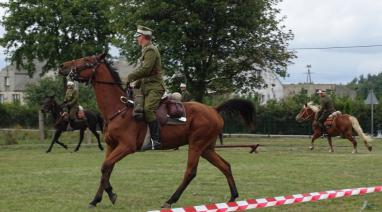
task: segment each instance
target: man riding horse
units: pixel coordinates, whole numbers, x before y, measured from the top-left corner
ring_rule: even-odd
[[[153,30],[147,27],[139,26],[134,36],[137,40],[138,44],[142,47],[141,57],[139,58],[140,64],[134,71],[127,76],[127,83],[130,84],[130,83],[138,80],[135,84],[135,88],[139,88],[142,90],[144,98],[144,120],[148,123],[151,136],[151,142],[144,146],[141,150],[158,149],[161,147],[160,138],[160,125],[155,114],[159,106],[161,98],[165,91],[164,83],[162,75],[161,57],[157,47],[151,43],[152,34]]]
[[[77,116],[77,112],[78,114],[79,110],[83,110],[81,106],[79,104],[79,95],[78,90],[74,88],[74,82],[68,80],[67,84],[67,88],[66,93],[62,107],[63,108],[65,112],[64,112],[63,116],[66,116],[69,112],[68,129],[69,131],[75,127],[71,126],[72,124],[79,125],[86,125],[86,117],[78,118]]]
[[[327,133],[326,129],[324,125],[325,120],[329,117],[329,115],[335,112],[334,105],[332,100],[328,95],[327,97],[326,92],[320,89],[316,93],[320,95],[320,109],[317,114],[316,119],[316,121],[318,125],[321,129],[322,130],[322,134],[326,134]]]

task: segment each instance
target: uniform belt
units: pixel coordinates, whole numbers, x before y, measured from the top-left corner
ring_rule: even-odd
[[[152,69],[150,73],[150,76],[158,75],[160,72],[160,70],[158,69]]]

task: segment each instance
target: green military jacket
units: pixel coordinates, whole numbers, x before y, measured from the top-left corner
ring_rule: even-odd
[[[132,82],[140,79],[139,83],[145,95],[146,95],[148,90],[164,90],[164,83],[162,75],[161,59],[160,54],[156,46],[155,47],[152,43],[148,43],[147,45],[143,47],[141,57],[139,58],[140,62],[139,66],[133,72],[128,75],[127,80],[128,82]]]
[[[182,102],[187,102],[192,100],[191,95],[187,90],[185,90],[181,92],[182,98]]]
[[[66,94],[64,99],[64,103],[70,108],[75,108],[79,106],[79,97],[78,90],[77,90],[73,88],[74,89],[67,89]]]
[[[320,105],[321,105],[320,111],[325,112],[331,113],[335,111],[333,102],[330,97],[326,96],[322,96],[324,97],[321,97],[320,101]]]

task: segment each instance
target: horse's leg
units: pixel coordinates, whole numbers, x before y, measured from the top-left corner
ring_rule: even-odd
[[[82,143],[84,136],[84,130],[82,127],[80,130],[80,137],[79,142],[76,148],[75,148],[74,152],[77,152],[79,149]]]
[[[330,148],[329,152],[334,152],[333,146],[332,143],[332,137],[328,135],[327,138]]]
[[[118,145],[115,149],[109,148],[109,145],[107,149],[107,156],[105,159],[101,168],[101,174],[102,172],[99,188],[95,196],[91,202],[89,203],[89,207],[95,207],[102,199],[102,195],[104,190],[108,193],[109,197],[113,204],[115,203],[117,196],[116,194],[112,192],[112,187],[109,180],[114,166],[116,162],[120,160],[128,154],[134,152],[130,148],[125,146],[126,145]]]
[[[189,147],[187,169],[186,169],[182,183],[180,185],[170,198],[170,199],[165,202],[162,206],[162,208],[170,208],[173,203],[177,202],[183,192],[187,187],[192,180],[196,175],[197,171],[197,168],[200,156],[200,152],[196,151],[192,148]]]
[[[87,128],[90,130],[97,139],[99,149],[102,151],[103,151],[103,147],[100,141],[100,138],[98,133],[96,129],[97,128],[89,128],[91,127]]]
[[[210,163],[216,167],[225,175],[230,188],[231,196],[229,202],[233,202],[239,196],[238,193],[232,173],[230,164],[226,161],[219,155],[216,153],[214,149],[207,149],[206,151],[202,153],[202,157],[209,161]]]
[[[350,133],[347,133],[345,137],[352,143],[353,147],[352,153],[357,153],[357,141],[356,141],[354,136]]]
[[[312,150],[314,149],[314,142],[319,136],[320,138],[320,133],[315,132],[313,135],[312,139],[311,140],[311,146],[309,147],[311,151]]]
[[[51,152],[53,146],[56,142],[62,146],[66,149],[67,149],[67,146],[64,144],[59,142],[58,139],[60,136],[62,132],[61,130],[56,130],[53,138],[49,147],[46,152],[47,153]]]

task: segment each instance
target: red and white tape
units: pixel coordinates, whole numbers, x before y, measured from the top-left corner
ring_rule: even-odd
[[[320,192],[316,192],[303,194],[298,194],[287,196],[282,196],[270,198],[250,199],[242,201],[223,203],[212,204],[180,208],[166,209],[151,211],[149,212],[216,212],[237,211],[241,211],[258,208],[262,208],[289,204],[293,204],[303,202],[308,202],[321,200],[337,198],[356,195],[363,195],[368,193],[381,192],[382,190],[382,185],[372,187],[367,187],[348,189],[336,190]]]

